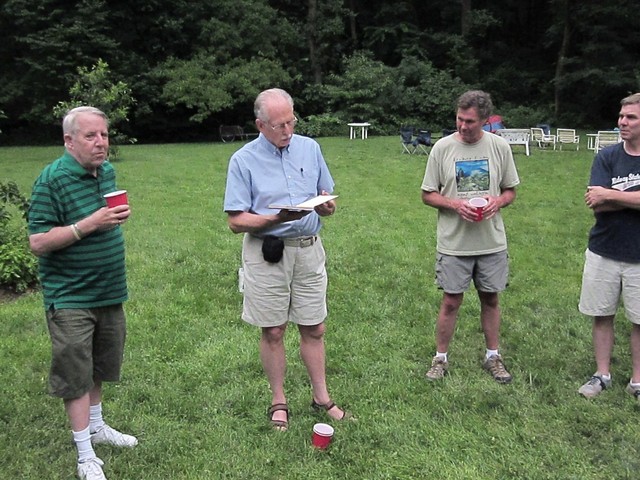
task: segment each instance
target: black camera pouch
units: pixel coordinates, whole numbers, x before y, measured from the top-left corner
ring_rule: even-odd
[[[262,251],[264,260],[270,263],[278,263],[281,259],[283,255],[284,247],[284,241],[278,237],[270,235],[266,235],[263,239]]]

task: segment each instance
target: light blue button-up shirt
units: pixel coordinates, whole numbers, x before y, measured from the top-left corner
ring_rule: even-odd
[[[249,212],[259,214],[276,214],[276,210],[267,208],[271,204],[296,205],[325,191],[332,194],[334,183],[318,143],[310,138],[294,134],[288,147],[280,150],[260,134],[258,138],[248,143],[232,155],[229,163],[224,202],[224,212]],[[268,234],[286,238],[315,235],[320,231],[321,224],[319,215],[314,211],[299,220],[280,224],[260,232],[260,236]]]

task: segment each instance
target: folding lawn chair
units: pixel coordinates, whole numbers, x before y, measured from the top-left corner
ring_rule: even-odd
[[[416,152],[420,153],[420,151],[429,156],[429,150],[432,146],[431,133],[429,130],[419,130],[418,133],[412,143],[414,147],[414,153]]]
[[[403,153],[414,154],[416,147],[413,142],[414,127],[410,126],[406,126],[400,128],[401,141],[403,149]]]

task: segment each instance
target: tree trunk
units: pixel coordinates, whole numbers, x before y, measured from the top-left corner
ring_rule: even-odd
[[[318,13],[317,8],[317,0],[308,0],[307,29],[307,40],[311,70],[314,78],[314,83],[320,84],[322,80],[322,71],[318,57],[317,38],[316,39]]]
[[[564,72],[565,59],[569,49],[571,32],[569,9],[569,4],[571,0],[564,0],[564,1],[559,2],[560,13],[561,11],[560,20],[564,24],[562,41],[558,53],[554,78],[554,115],[557,120],[560,110],[562,83],[562,79]]]
[[[355,0],[349,0],[349,23],[351,40],[353,48],[356,49],[358,44],[357,39],[356,16],[355,4]]]
[[[461,0],[461,33],[464,38],[467,35],[469,30],[469,22],[471,11],[471,0]]]

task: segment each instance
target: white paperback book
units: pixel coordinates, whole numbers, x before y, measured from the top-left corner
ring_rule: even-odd
[[[325,203],[338,197],[338,195],[319,195],[296,205],[292,205],[270,204],[267,208],[273,209],[277,209],[281,210],[284,209],[292,211],[311,211],[317,206],[321,204]]]

